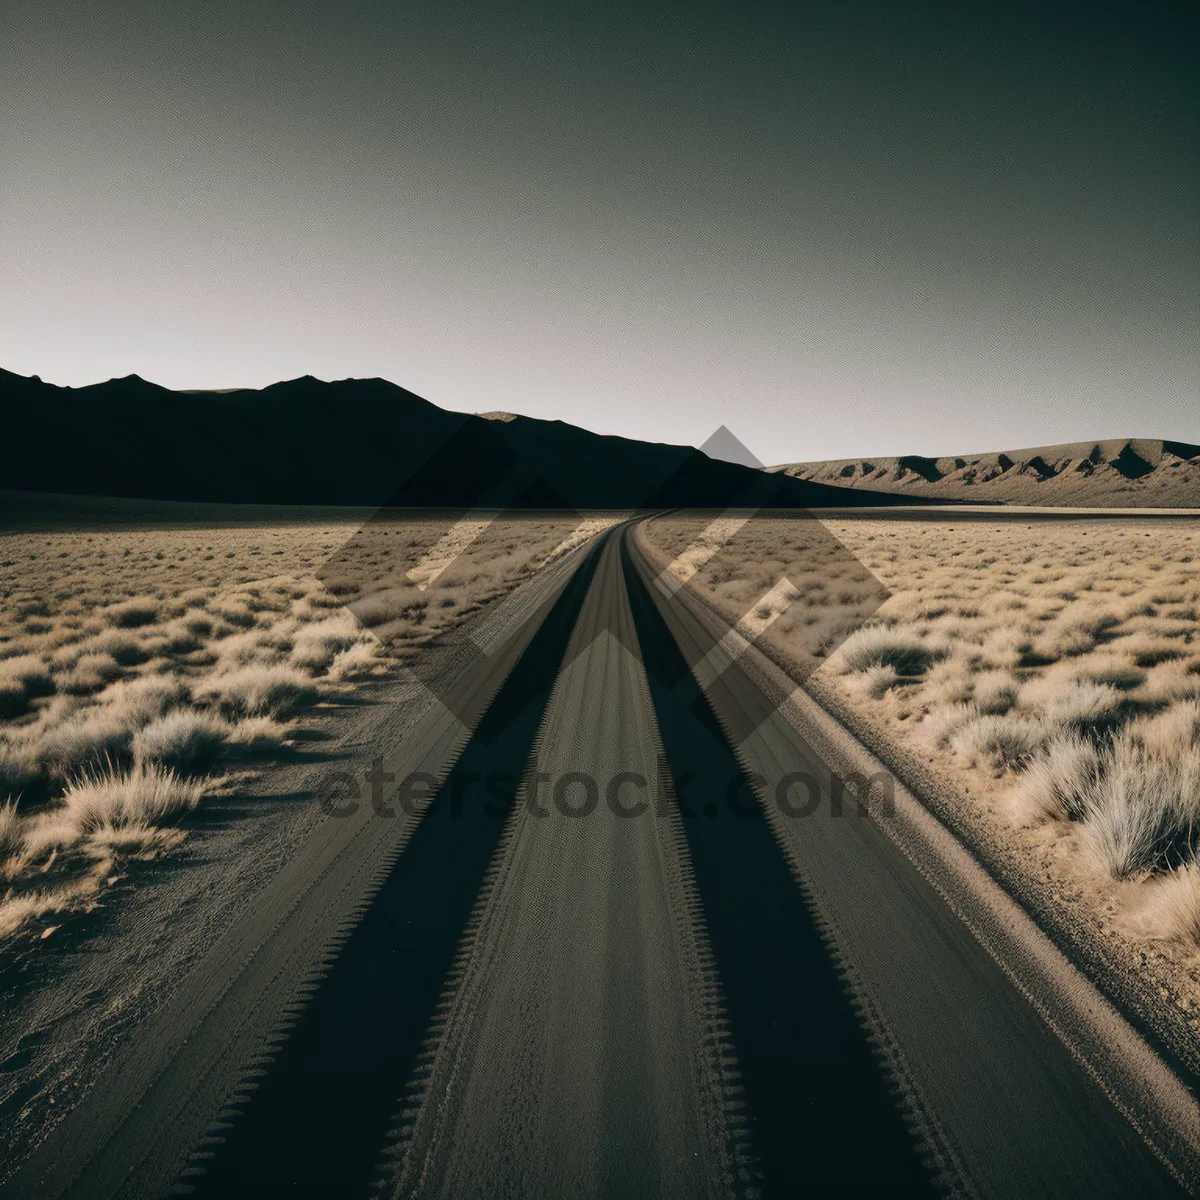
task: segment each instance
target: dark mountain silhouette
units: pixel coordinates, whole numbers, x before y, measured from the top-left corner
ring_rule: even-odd
[[[852,492],[713,459],[691,448],[598,435],[568,424],[503,414],[502,419],[449,412],[381,378],[324,382],[308,376],[255,390],[189,392],[168,390],[133,375],[82,388],[65,388],[0,370],[0,411],[9,444],[2,487],[19,490],[152,499],[277,504],[622,508],[743,504],[810,507],[897,503],[897,497],[857,490]]]

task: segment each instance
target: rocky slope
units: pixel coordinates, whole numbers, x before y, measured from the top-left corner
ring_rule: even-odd
[[[1153,439],[1114,439],[999,452],[930,458],[915,455],[789,464],[768,468],[798,479],[843,487],[965,503],[995,503],[1047,506],[1200,508],[1200,445]]]

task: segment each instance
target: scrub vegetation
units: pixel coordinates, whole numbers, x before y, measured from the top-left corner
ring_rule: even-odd
[[[34,920],[94,905],[135,859],[158,856],[184,840],[187,814],[288,754],[309,710],[357,687],[365,677],[392,673],[425,643],[443,633],[611,520],[602,518],[580,529],[578,517],[497,520],[446,555],[446,520],[418,516],[373,522],[365,529],[334,523],[154,529],[139,527],[0,534],[0,937]],[[407,577],[425,563],[421,587]]]
[[[822,522],[892,594],[874,611],[865,610],[866,587],[844,554],[813,551],[812,521],[769,519],[752,521],[691,582],[730,618],[743,618],[754,597],[789,579],[788,603],[760,633],[833,707],[854,712],[883,738],[930,763],[962,798],[965,817],[1025,848],[1056,895],[1077,906],[1086,904],[1103,927],[1196,950],[1200,928],[1200,519],[1019,520],[833,519]],[[680,516],[651,521],[645,535],[664,560],[681,555],[703,524]]]

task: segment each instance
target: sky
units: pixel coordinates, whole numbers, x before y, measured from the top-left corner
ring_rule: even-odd
[[[0,367],[74,386],[132,373],[176,389],[261,386],[285,377],[385,377],[455,411],[507,410],[643,439],[699,445],[724,424],[764,463],[905,453],[946,454],[1125,436],[1200,439],[1200,144],[1195,18],[1181,5],[745,4],[510,4],[253,2],[149,3],[5,0],[0,26]]]

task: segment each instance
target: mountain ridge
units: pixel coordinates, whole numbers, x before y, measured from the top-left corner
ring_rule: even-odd
[[[853,491],[861,488],[924,499],[964,503],[983,502],[1055,506],[1154,507],[1200,508],[1200,446],[1170,439],[1117,438],[1065,443],[1014,450],[934,457],[915,455],[884,456],[785,464],[767,468],[769,472]]]
[[[823,507],[913,501],[860,490],[852,499],[841,489],[780,477],[710,457],[693,448],[593,433],[567,423],[520,416],[502,420],[449,411],[382,378],[322,381],[308,375],[254,389],[208,392],[170,390],[134,375],[70,389],[0,369],[0,412],[12,445],[25,449],[6,468],[3,487],[19,491],[224,503],[506,508]]]

